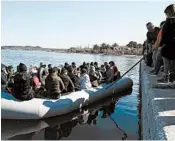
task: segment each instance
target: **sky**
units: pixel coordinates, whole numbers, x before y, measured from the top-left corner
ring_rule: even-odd
[[[78,46],[86,47],[87,46],[92,47],[92,45],[97,44],[99,45],[103,43],[112,44],[116,42],[120,45],[126,45],[130,41],[136,41],[142,43],[146,38],[146,34],[147,30],[145,24],[151,21],[155,26],[159,26],[161,21],[165,20],[164,10],[168,5],[173,3],[173,1],[162,0],[160,1],[143,1],[138,1],[78,1],[2,1],[1,6],[1,45],[19,45],[24,46],[28,45],[33,46],[39,46],[49,48],[68,48]]]

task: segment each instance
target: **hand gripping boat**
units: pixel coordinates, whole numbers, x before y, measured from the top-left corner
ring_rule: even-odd
[[[20,101],[16,99],[11,95],[7,93],[3,92],[1,92],[1,118],[4,119],[40,119],[52,117],[66,114],[76,110],[89,104],[93,103],[111,96],[115,94],[120,93],[125,90],[130,88],[134,85],[133,84],[132,80],[129,78],[123,78],[111,84],[103,84],[96,88],[92,88],[87,90],[83,90],[75,92],[72,92],[71,94],[63,96],[62,95],[60,99],[56,100],[47,99],[35,98],[31,100],[27,101]]]

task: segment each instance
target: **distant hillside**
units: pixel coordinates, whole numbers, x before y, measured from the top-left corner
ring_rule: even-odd
[[[131,41],[125,46],[120,46],[116,43],[115,43],[111,45],[104,43],[100,44],[102,45],[96,45],[98,44],[93,45],[93,48],[85,47],[80,47],[82,46],[76,47],[72,47],[68,49],[64,49],[48,48],[43,48],[39,46],[1,46],[2,51],[3,50],[7,49],[14,50],[20,50],[37,51],[41,51],[54,52],[71,53],[75,53],[92,54],[97,54],[114,55],[141,55],[142,53],[142,44],[136,43],[138,42]]]
[[[65,49],[57,49],[47,48],[43,48],[39,46],[1,46],[2,51],[3,50],[7,49],[14,50],[23,50],[36,51],[34,50],[41,51],[56,52],[63,52],[67,50]]]

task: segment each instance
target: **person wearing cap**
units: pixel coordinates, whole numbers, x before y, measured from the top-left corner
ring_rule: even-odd
[[[81,72],[82,72],[82,76],[80,78],[80,85],[81,89],[88,89],[92,87],[92,85],[90,81],[89,74],[88,76],[87,71],[84,67]]]
[[[61,94],[65,88],[64,84],[62,80],[58,75],[58,72],[56,67],[49,69],[49,74],[46,79],[45,81],[45,85],[47,92],[47,96],[53,98],[53,99],[57,99],[60,98]]]
[[[61,71],[61,75],[60,76],[65,86],[64,92],[67,93],[67,92],[71,92],[75,91],[75,87],[72,81],[68,75],[67,71],[64,67]]]
[[[14,76],[14,80],[13,93],[14,97],[18,99],[23,101],[26,100],[31,100],[34,96],[34,92],[32,88],[32,81],[31,77],[27,72],[27,68],[25,64],[21,63],[20,62],[18,69],[20,70],[18,70],[19,72]]]
[[[163,57],[164,71],[164,77],[161,82],[166,82],[170,81],[171,82],[175,81],[175,4],[170,4],[164,11],[164,12],[167,18],[166,17],[166,21],[162,29],[162,35],[161,39],[160,46],[162,46],[162,48],[161,53]]]

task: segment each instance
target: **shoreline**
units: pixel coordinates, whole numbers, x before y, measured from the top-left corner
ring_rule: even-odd
[[[131,55],[140,56],[142,55],[141,50],[138,50],[134,48],[135,49],[128,49],[128,47],[124,47],[123,51],[122,49],[121,51],[121,47],[120,50],[94,50],[90,48],[88,49],[60,49],[47,48],[35,47],[22,47],[14,46],[16,47],[12,46],[1,46],[1,50],[15,50],[32,51],[43,51],[48,52],[65,53],[69,53],[84,54],[105,55],[103,56],[110,55],[114,56]]]

